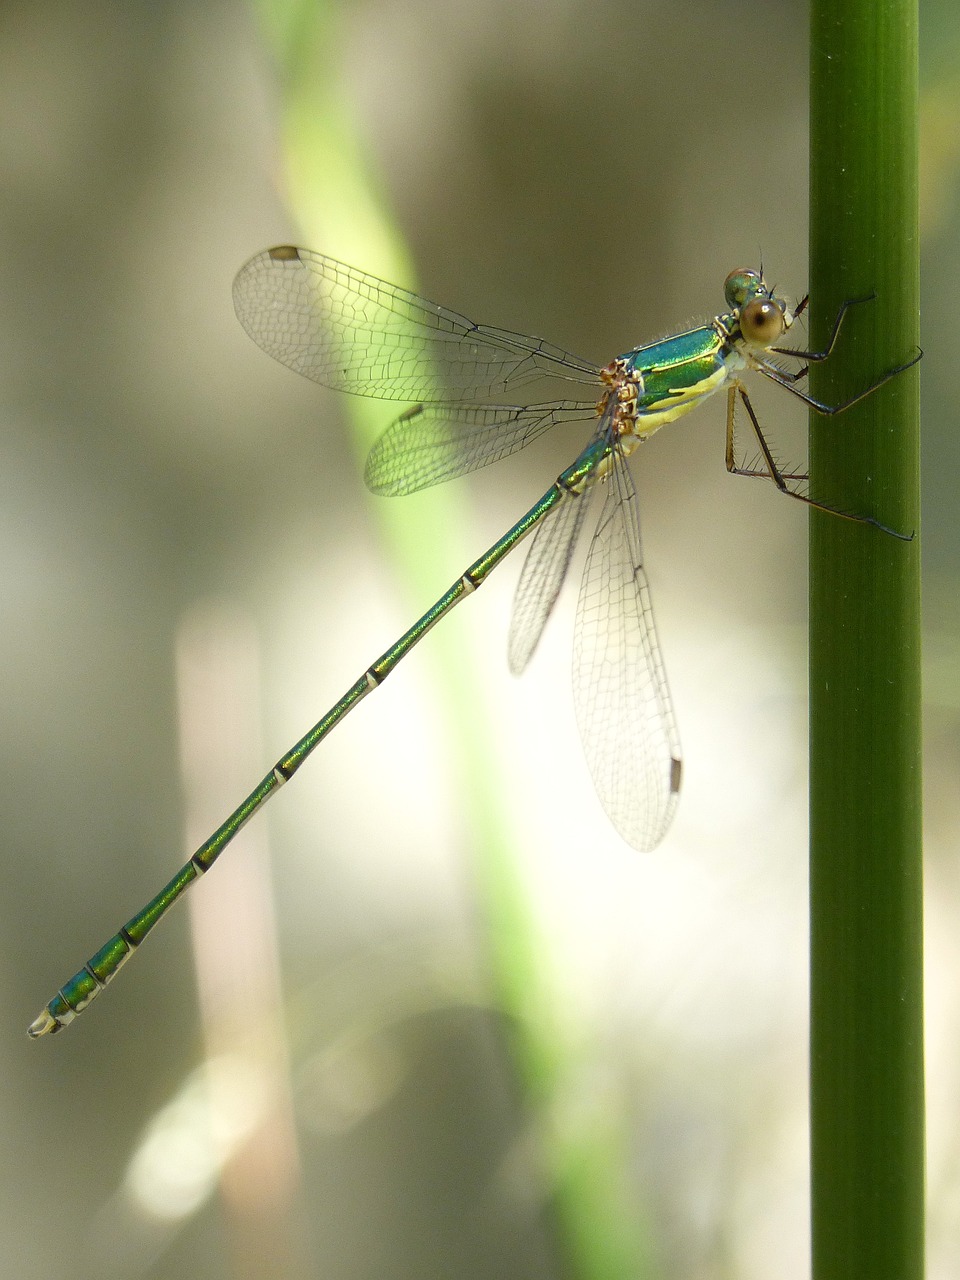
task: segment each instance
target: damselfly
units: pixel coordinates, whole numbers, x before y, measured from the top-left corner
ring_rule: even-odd
[[[831,510],[795,487],[807,477],[779,470],[741,377],[754,370],[825,415],[841,413],[913,363],[907,361],[841,405],[823,405],[800,388],[810,362],[826,360],[833,352],[849,302],[840,307],[826,348],[814,352],[778,345],[808,303],[805,297],[793,308],[753,270],[735,270],[725,280],[726,310],[711,322],[623,354],[601,368],[535,338],[480,324],[323,255],[284,245],[258,254],[240,270],[234,285],[234,304],[243,328],[266,353],[322,385],[356,394],[412,403],[380,437],[367,459],[365,481],[376,494],[407,494],[487,465],[516,452],[553,426],[582,420],[592,423],[586,445],[537,502],[402,635],[283,757],[163,889],[67,982],[28,1029],[34,1038],[61,1029],[94,999],[193,881],[205,873],[247,820],[295,773],[322,739],[392,671],[427,631],[479,585],[521,540],[536,533],[518,583],[509,638],[509,667],[518,674],[527,665],[560,591],[593,491],[604,494],[599,520],[586,560],[575,620],[574,690],[578,724],[594,784],[615,827],[632,846],[649,851],[662,841],[676,807],[681,777],[680,746],[655,629],[642,555],[636,492],[625,460],[642,441],[722,388],[727,392],[726,463],[729,472],[768,478],[783,492],[820,509]],[[535,382],[556,396],[578,383],[592,388],[584,399],[545,399],[520,406],[503,402],[515,388]],[[735,450],[735,414],[739,403],[744,409],[758,452],[754,465],[738,465]],[[874,517],[834,513],[889,531]]]

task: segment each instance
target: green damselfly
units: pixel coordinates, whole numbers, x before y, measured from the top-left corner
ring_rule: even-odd
[[[365,480],[376,494],[402,495],[472,471],[512,454],[555,425],[590,420],[589,442],[537,502],[414,623],[282,758],[164,888],[67,982],[28,1029],[33,1038],[60,1030],[94,999],[193,881],[206,872],[243,825],[302,764],[324,737],[383,680],[433,625],[479,585],[520,541],[535,533],[516,591],[509,641],[509,667],[518,674],[528,663],[562,586],[592,492],[605,492],[598,525],[588,553],[576,612],[574,678],[577,720],[594,783],[613,824],[631,845],[646,851],[661,843],[676,808],[682,774],[679,741],[654,624],[642,555],[636,495],[625,459],[642,441],[722,388],[727,392],[726,465],[732,473],[765,477],[791,497],[830,511],[798,488],[807,477],[778,469],[741,377],[754,370],[824,415],[843,412],[914,362],[908,361],[841,405],[823,405],[800,387],[810,363],[832,355],[849,301],[840,307],[825,349],[810,352],[778,345],[807,304],[805,297],[793,308],[753,270],[735,270],[725,280],[726,311],[704,325],[629,351],[602,368],[536,338],[482,325],[323,255],[285,245],[258,254],[240,270],[234,285],[234,304],[242,325],[263,351],[325,387],[412,404],[380,437],[366,461]],[[504,402],[514,388],[534,382],[556,396],[581,383],[593,389],[582,399],[546,399],[520,406]],[[754,465],[736,464],[734,414],[742,404],[758,451]],[[893,533],[873,517],[834,512]]]

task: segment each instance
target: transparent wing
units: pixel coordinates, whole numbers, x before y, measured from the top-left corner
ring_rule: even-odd
[[[524,671],[538,643],[544,627],[558,597],[567,572],[589,502],[589,488],[585,493],[571,494],[544,519],[537,530],[525,560],[515,595],[508,641],[508,661],[511,672],[517,676]]]
[[[376,494],[394,496],[412,493],[429,486],[471,472],[519,451],[549,428],[562,423],[596,418],[593,402],[556,402],[525,407],[488,405],[470,406],[445,403],[421,403],[403,413],[376,441],[366,460],[365,483]]]
[[[590,771],[604,808],[623,837],[638,850],[651,850],[663,839],[676,807],[680,782],[680,747],[653,618],[648,583],[643,567],[636,494],[623,456],[617,455],[607,483],[607,494],[584,571],[575,624],[574,693],[577,719]]]
[[[250,338],[279,362],[323,385],[361,395],[409,401],[495,396],[507,387],[548,375],[578,382],[597,381],[597,367],[536,338],[476,324],[462,316],[324,255],[286,245],[257,254],[238,273],[232,289],[237,316]]]

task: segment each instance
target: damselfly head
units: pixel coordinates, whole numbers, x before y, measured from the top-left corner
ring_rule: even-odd
[[[792,324],[795,317],[784,299],[778,296],[766,285],[760,272],[750,269],[737,269],[727,276],[724,287],[726,301],[734,313],[741,336],[749,344],[766,348],[778,341]]]

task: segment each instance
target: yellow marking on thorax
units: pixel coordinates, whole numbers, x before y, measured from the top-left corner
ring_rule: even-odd
[[[625,451],[629,453],[636,444],[647,438],[664,425],[677,419],[690,411],[703,400],[721,388],[728,380],[729,372],[725,366],[721,366],[707,378],[664,399],[662,408],[647,408],[638,415],[629,434],[635,438],[632,446],[625,433],[624,440]]]

